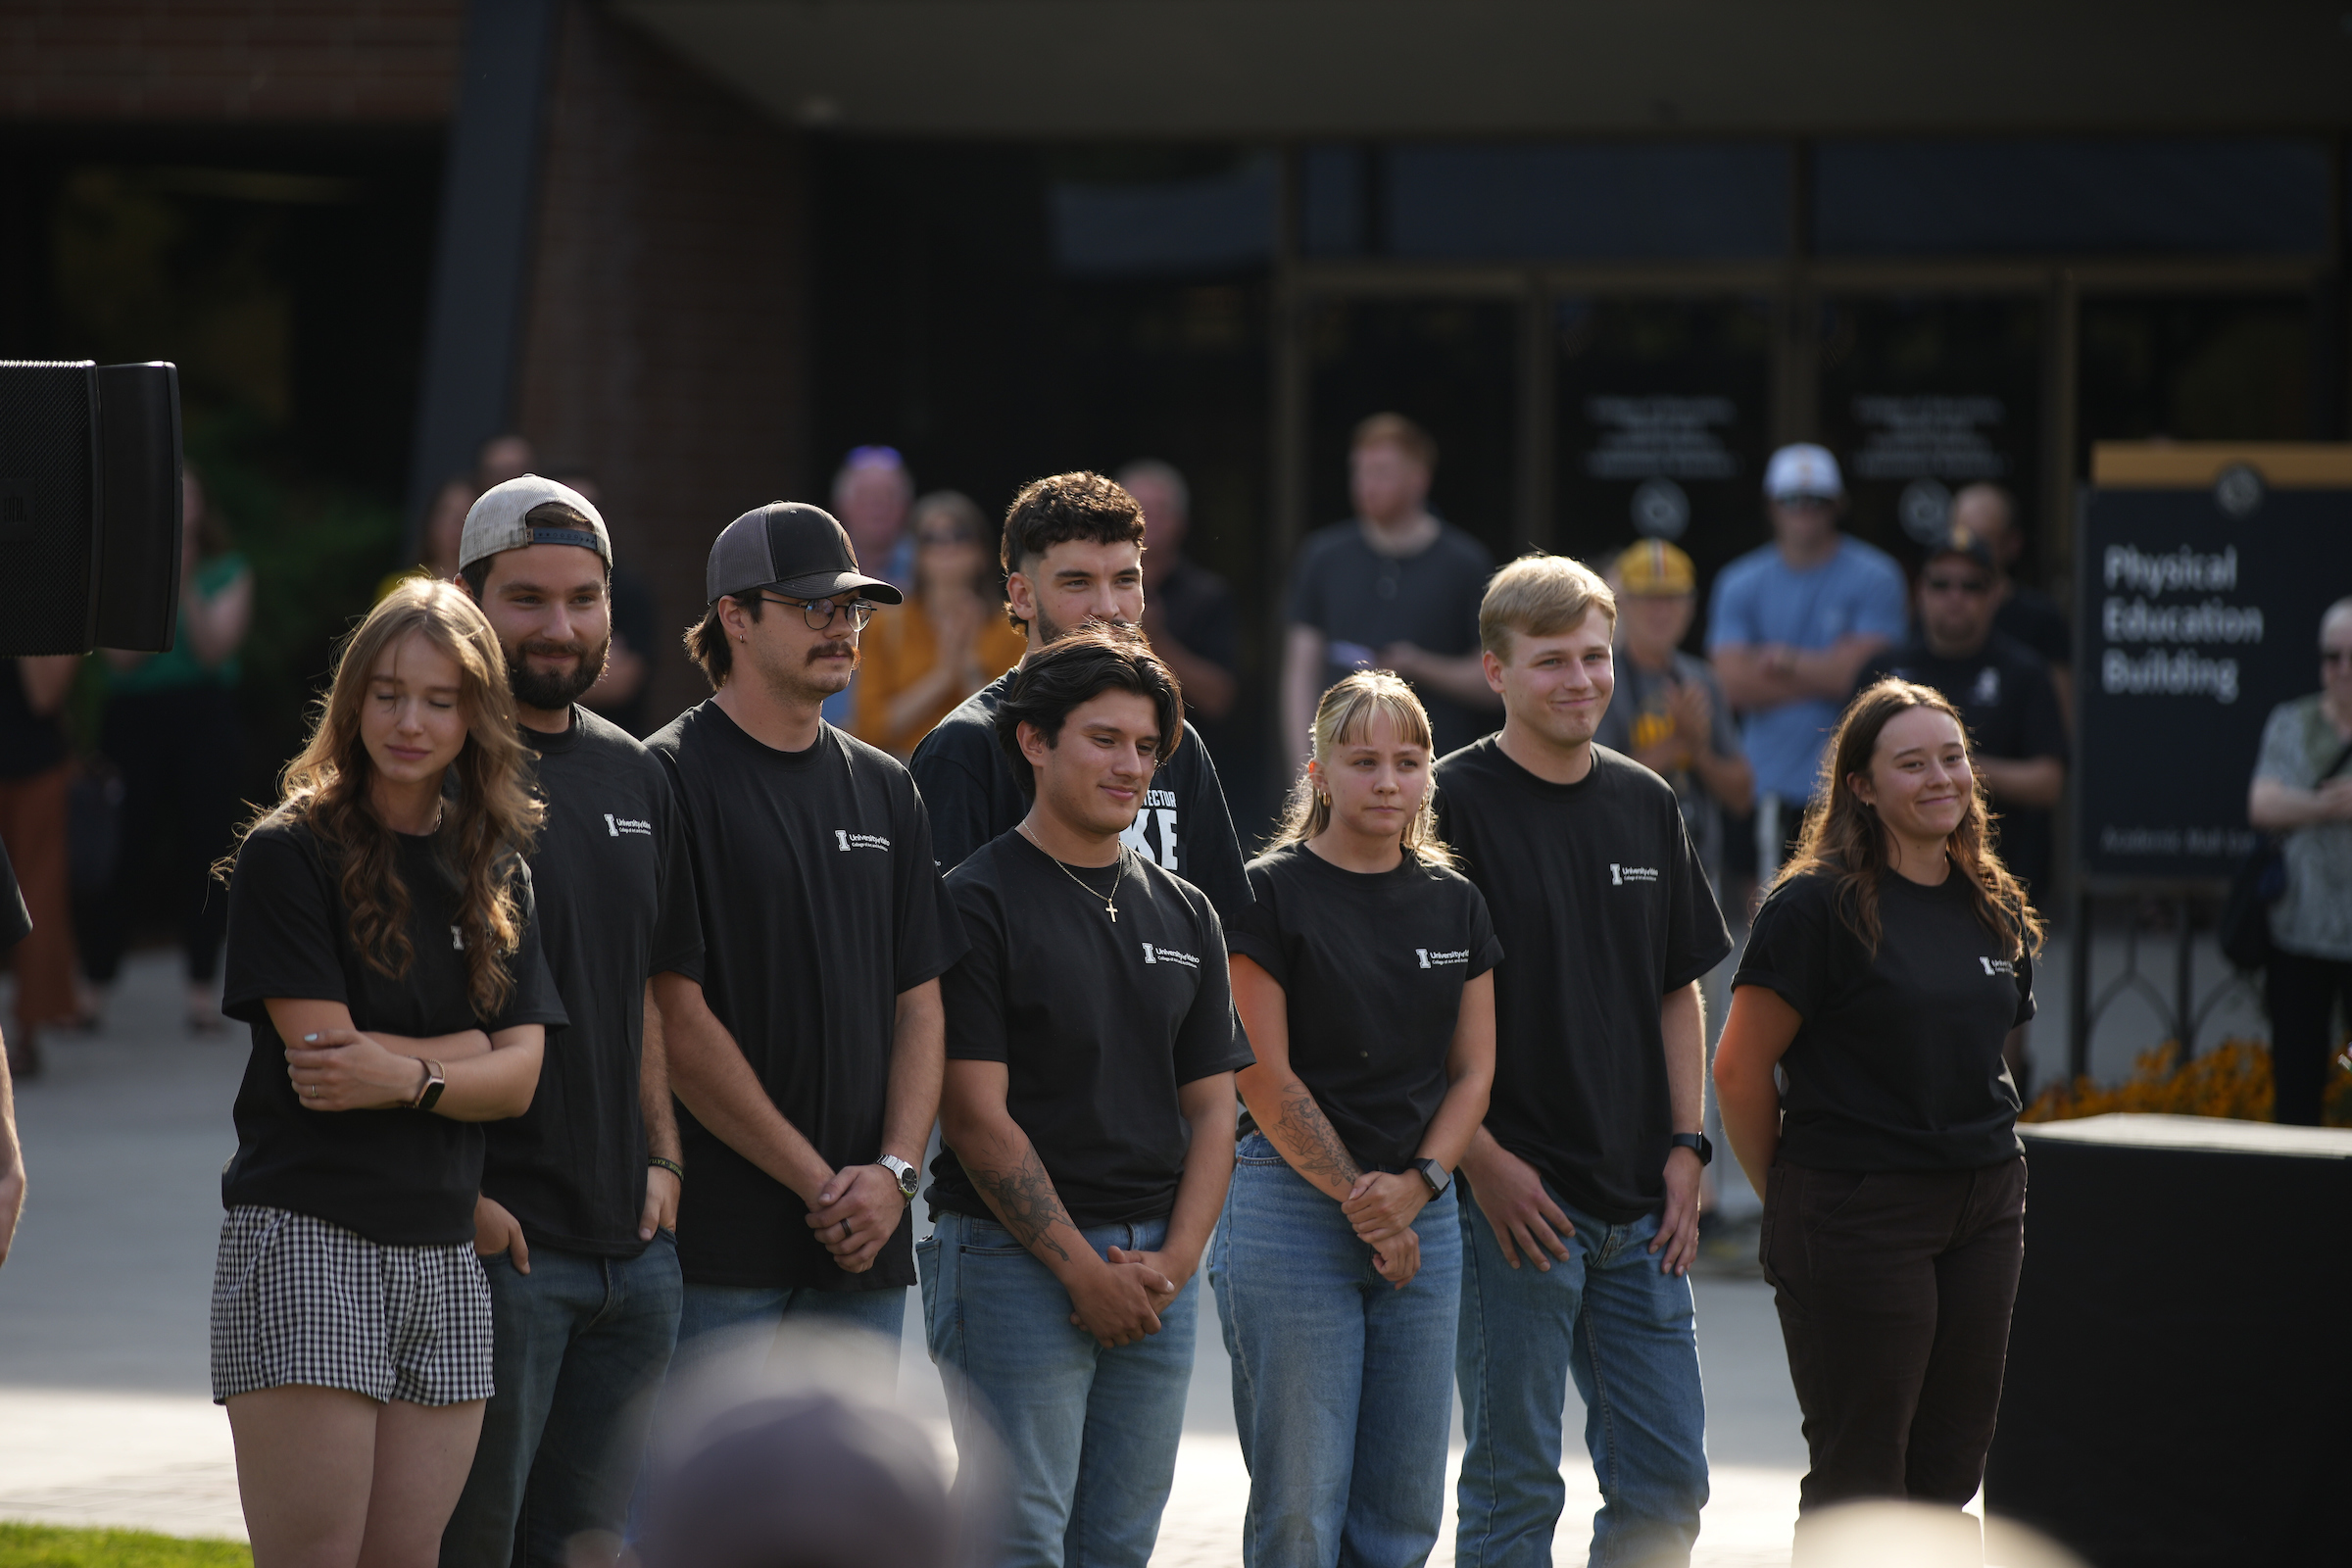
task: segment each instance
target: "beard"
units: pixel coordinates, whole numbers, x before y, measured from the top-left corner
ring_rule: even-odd
[[[510,687],[517,702],[528,708],[551,711],[568,709],[601,678],[610,653],[611,633],[592,649],[582,642],[557,643],[540,640],[526,641],[509,656]],[[531,655],[543,657],[576,656],[578,662],[568,673],[534,669],[527,662]]]
[[[1073,630],[1129,624],[1125,622],[1091,614],[1075,628],[1063,626],[1049,618],[1040,605],[1033,617],[1038,631],[1041,645],[1049,645],[1061,639]]]

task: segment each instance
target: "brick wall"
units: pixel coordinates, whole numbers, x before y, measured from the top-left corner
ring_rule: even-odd
[[[439,122],[453,112],[466,0],[0,0],[0,118],[72,122]]]
[[[521,372],[518,422],[548,466],[582,463],[597,480],[618,559],[649,579],[662,625],[652,711],[664,719],[709,690],[677,646],[676,631],[702,612],[703,567],[710,540],[729,519],[762,502],[796,495],[807,483],[805,163],[797,138],[588,0],[568,0],[563,21],[542,161],[540,208]]]

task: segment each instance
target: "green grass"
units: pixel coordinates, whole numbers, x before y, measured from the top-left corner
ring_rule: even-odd
[[[68,1528],[0,1521],[0,1568],[251,1568],[252,1552],[246,1544],[223,1540],[183,1539],[135,1530]]]

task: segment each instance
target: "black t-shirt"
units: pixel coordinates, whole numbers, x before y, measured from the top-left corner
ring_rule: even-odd
[[[1659,1208],[1673,1126],[1660,1016],[1663,996],[1703,976],[1731,950],[1730,938],[1670,785],[1651,771],[1598,745],[1586,777],[1575,784],[1550,784],[1517,764],[1492,736],[1442,760],[1435,769],[1440,830],[1484,895],[1507,956],[1496,969],[1497,1069],[1486,1125],[1500,1145],[1534,1166],[1567,1203],[1608,1223],[1626,1223]]]
[[[2069,667],[2073,661],[2071,626],[2056,601],[2038,590],[2019,584],[1995,611],[1993,629],[2027,647],[2053,667]]]
[[[1030,806],[995,734],[997,707],[1017,669],[997,678],[953,710],[918,744],[909,764],[931,818],[934,848],[941,869],[950,871],[986,844],[1011,830],[1027,814]],[[1124,843],[1204,892],[1222,919],[1230,922],[1250,898],[1245,864],[1213,760],[1190,722],[1174,755],[1156,774]]]
[[[1254,960],[1285,989],[1291,1065],[1360,1167],[1396,1171],[1418,1155],[1421,1142],[1447,1090],[1446,1062],[1458,1019],[1463,985],[1494,968],[1503,956],[1482,894],[1466,877],[1411,858],[1384,874],[1359,873],[1334,865],[1300,843],[1289,843],[1250,863],[1254,903],[1227,932],[1230,951]]]
[[[1233,1017],[1224,938],[1216,912],[1201,891],[1122,847],[1120,866],[1066,869],[1118,906],[1114,923],[1100,898],[1072,885],[1064,869],[1017,832],[1007,832],[965,859],[947,880],[972,946],[943,981],[949,1058],[1005,1062],[1008,1111],[1031,1141],[1072,1221],[1081,1228],[1160,1219],[1173,1208],[1190,1136],[1176,1093],[1183,1084],[1249,1065],[1252,1058]],[[930,1206],[981,1218],[995,1217],[949,1148],[933,1161]]]
[[[647,743],[669,770],[687,830],[705,945],[703,989],[710,1008],[731,1033],[779,1110],[834,1168],[873,1161],[881,1152],[898,997],[946,971],[965,946],[936,866],[924,806],[903,764],[827,723],[805,752],[777,752],[748,735],[711,700],[680,714]],[[806,1223],[808,1207],[799,1196],[724,1144],[680,1106],[677,1118],[693,1196],[682,1204],[678,1241],[685,1279],[697,1284],[859,1291],[913,1285],[910,1216],[864,1274],[842,1271]]]
[[[1381,648],[1402,640],[1438,656],[1457,657],[1478,651],[1478,612],[1495,564],[1486,546],[1459,528],[1444,524],[1437,539],[1417,555],[1401,558],[1383,555],[1371,548],[1358,521],[1347,521],[1318,529],[1304,540],[1294,567],[1287,612],[1289,622],[1316,628],[1325,638],[1325,664],[1318,691],[1372,662]],[[1431,689],[1418,692],[1431,718],[1437,752],[1442,755],[1466,745],[1494,726],[1495,718]]]
[[[505,1011],[492,1020],[474,1016],[458,930],[460,892],[429,837],[397,835],[396,864],[411,904],[406,932],[414,955],[407,975],[395,980],[368,964],[350,938],[350,916],[339,892],[340,863],[305,823],[280,814],[252,831],[239,851],[229,892],[223,1012],[251,1025],[252,1050],[233,1106],[239,1146],[221,1177],[223,1206],[264,1205],[310,1214],[388,1246],[441,1246],[471,1242],[483,1162],[483,1125],[402,1108],[324,1112],[305,1109],[289,1079],[282,1042],[263,1005],[268,998],[344,1003],[358,1030],[428,1038],[478,1028],[493,1032],[530,1022],[546,1025],[549,1056],[565,1048],[560,1032],[566,1021],[544,957],[527,867],[516,890],[526,917],[519,949],[507,960],[515,985]]]
[[[32,924],[4,845],[0,845],[0,950],[12,948],[31,933]]]
[[[2021,1101],[2000,1053],[2008,1032],[2034,1015],[2032,956],[2008,957],[2012,944],[1980,922],[1963,876],[1956,868],[1933,889],[1888,872],[1878,877],[1881,938],[1874,956],[1837,913],[1834,876],[1821,872],[1791,879],[1775,890],[1758,912],[1734,986],[1766,986],[1787,1001],[1803,1020],[1781,1064],[1786,1076],[1780,1156],[1798,1166],[1842,1170],[1940,1170],[1982,1168],[2023,1152],[2014,1127]]]
[[[2022,760],[2068,757],[2068,741],[2055,691],[2045,663],[2034,652],[1995,631],[1975,655],[1958,659],[1937,657],[1918,638],[1877,655],[1861,676],[1861,687],[1890,673],[1940,692],[1960,710],[1975,752],[1990,758]],[[2052,813],[2048,809],[2010,806],[1994,801],[1996,840],[2004,861],[2035,891],[2047,890],[2053,849]]]
[[[570,728],[559,736],[524,730],[521,739],[540,754],[535,776],[547,803],[547,819],[530,859],[548,966],[569,1021],[561,1052],[549,1052],[532,1103],[523,1116],[487,1125],[482,1191],[514,1213],[530,1244],[601,1256],[637,1256],[648,1149],[640,1093],[645,982],[656,971],[702,979],[702,933],[683,828],[664,770],[645,748],[611,722],[575,705]]]

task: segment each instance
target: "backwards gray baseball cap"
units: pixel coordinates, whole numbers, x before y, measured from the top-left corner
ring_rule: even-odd
[[[901,590],[886,581],[859,573],[850,537],[832,514],[807,503],[776,502],[741,515],[720,532],[710,551],[706,572],[707,604],[768,587],[791,598],[819,599],[850,593],[891,606],[904,602]]]
[[[536,475],[528,474],[498,484],[482,494],[469,509],[463,529],[459,557],[460,569],[502,552],[541,544],[571,545],[595,550],[609,568],[613,561],[607,527],[595,506],[569,487]],[[561,524],[534,524],[527,520],[529,512],[549,503],[564,505],[585,519],[586,529]]]

